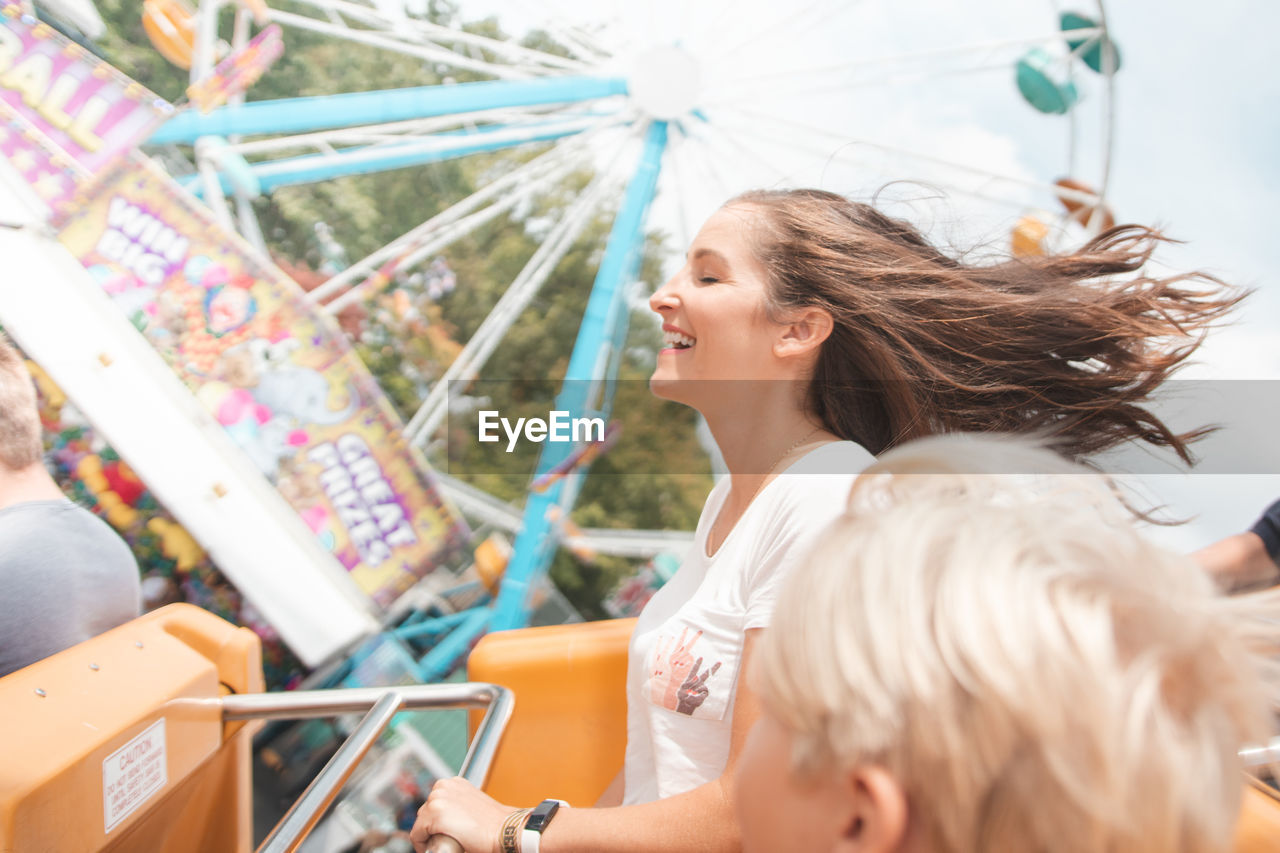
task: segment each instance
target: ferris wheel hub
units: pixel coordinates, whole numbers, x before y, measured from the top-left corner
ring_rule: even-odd
[[[670,120],[685,115],[695,108],[700,91],[700,65],[693,55],[681,47],[674,45],[663,45],[644,50],[635,57],[628,80],[628,87],[631,98],[643,111],[655,119]]]

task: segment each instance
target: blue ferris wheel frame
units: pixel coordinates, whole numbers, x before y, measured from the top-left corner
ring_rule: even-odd
[[[160,128],[148,142],[155,144],[189,143],[243,134],[294,133],[508,107],[579,103],[628,93],[627,81],[621,78],[563,77],[525,81],[492,81],[331,96],[264,101],[219,108],[206,115],[184,112]],[[623,196],[590,294],[556,406],[576,417],[591,415],[609,416],[611,383],[607,383],[599,410],[591,410],[588,395],[593,384],[610,378],[610,356],[621,348],[628,327],[627,285],[636,279],[642,258],[645,219],[654,198],[668,137],[668,122],[649,119],[640,159]],[[586,471],[580,468],[542,492],[529,494],[512,556],[493,605],[414,623],[414,633],[437,630],[443,635],[416,665],[421,681],[434,681],[446,677],[482,633],[527,626],[531,613],[531,597],[546,574],[558,543],[554,509],[568,516]],[[516,126],[498,125],[476,130],[435,134],[428,138],[381,146],[356,146],[333,154],[304,156],[257,164],[241,163],[238,170],[225,165],[216,178],[225,193],[248,179],[262,189],[397,168],[568,136],[586,129],[561,119]],[[565,460],[573,447],[548,443],[539,458],[535,474],[543,474]],[[506,129],[524,130],[499,139],[485,139]],[[194,177],[186,182],[194,193],[203,189]]]

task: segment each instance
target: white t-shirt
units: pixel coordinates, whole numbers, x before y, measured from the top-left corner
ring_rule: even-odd
[[[726,476],[713,488],[700,517],[692,549],[674,576],[652,597],[640,616],[630,643],[627,680],[628,738],[625,762],[625,804],[643,803],[686,791],[719,777],[727,763],[734,702],[745,630],[768,626],[777,594],[788,572],[815,541],[818,533],[843,510],[855,474],[875,460],[864,448],[852,442],[835,442],[812,450],[760,490],[713,557],[706,556],[707,535],[729,493],[730,481]]]

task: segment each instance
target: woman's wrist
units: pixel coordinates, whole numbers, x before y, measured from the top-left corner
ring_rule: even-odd
[[[521,849],[520,844],[525,821],[531,809],[519,809],[508,815],[501,828],[499,836],[497,849],[498,853],[520,853]]]

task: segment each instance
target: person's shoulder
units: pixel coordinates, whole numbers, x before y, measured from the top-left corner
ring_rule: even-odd
[[[68,526],[72,525],[85,526],[95,529],[100,525],[110,527],[106,522],[82,506],[69,499],[68,498],[34,501],[18,504],[11,508],[18,511],[29,521],[33,518],[47,524]]]
[[[13,527],[24,530],[27,539],[38,538],[51,544],[69,546],[73,543],[91,542],[95,546],[128,554],[132,560],[132,552],[116,530],[107,521],[70,499],[53,499],[16,504],[0,512],[8,513],[13,510]]]
[[[833,517],[843,510],[852,485],[859,473],[874,461],[874,457],[855,442],[834,442],[815,449],[794,464],[778,477],[777,488],[772,490],[770,514],[776,522],[785,526],[793,519],[807,520],[815,516]]]
[[[34,519],[56,519],[81,508],[68,499],[44,499],[18,502],[0,509],[0,523],[6,526],[28,528]]]
[[[15,503],[0,509],[0,562],[12,577],[15,569],[21,566],[42,566],[51,542],[61,542],[64,538],[60,520],[68,509],[72,509],[76,506],[67,500],[39,500]]]
[[[808,453],[786,470],[788,475],[824,477],[841,477],[852,478],[875,461],[874,456],[859,444],[852,441],[835,441],[821,446]]]
[[[779,478],[784,486],[778,491],[785,501],[808,500],[817,496],[838,494],[843,498],[860,472],[874,462],[874,457],[856,442],[840,441],[823,445],[807,454],[787,469]]]

